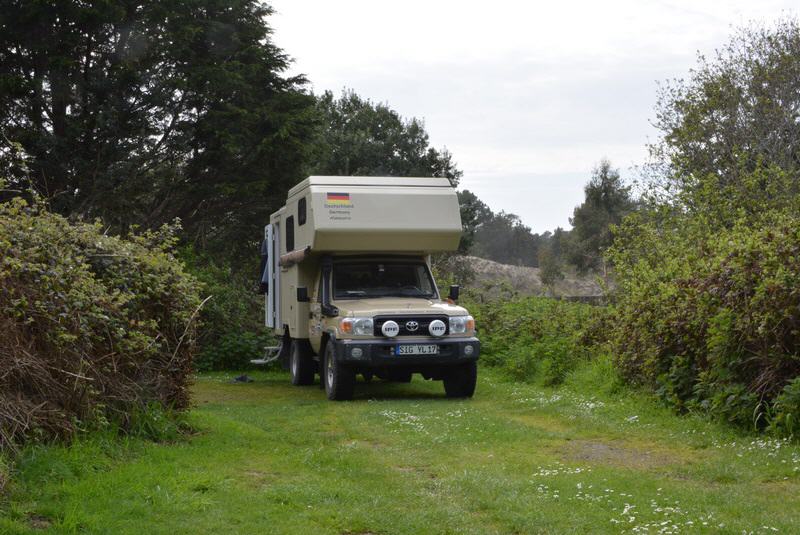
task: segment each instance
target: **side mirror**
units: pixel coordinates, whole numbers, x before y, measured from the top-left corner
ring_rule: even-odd
[[[300,302],[309,302],[310,300],[308,295],[308,291],[306,287],[298,287],[297,290],[297,301]]]
[[[460,290],[460,286],[458,285],[451,285],[449,289],[449,293],[448,298],[453,301],[457,301],[459,297]]]

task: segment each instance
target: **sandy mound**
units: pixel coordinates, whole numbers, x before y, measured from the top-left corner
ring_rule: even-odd
[[[557,283],[552,291],[543,285],[540,276],[540,269],[531,267],[508,265],[477,257],[467,256],[463,258],[475,274],[475,280],[469,285],[477,290],[484,289],[490,292],[499,292],[501,286],[505,283],[516,292],[523,295],[554,295],[562,297],[598,297],[603,295],[600,276],[594,274],[580,276],[571,271],[565,272],[565,278]]]

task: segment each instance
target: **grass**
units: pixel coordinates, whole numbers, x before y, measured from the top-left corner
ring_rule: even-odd
[[[744,436],[696,417],[676,417],[645,397],[607,385],[608,365],[601,361],[573,373],[562,388],[550,389],[509,381],[493,370],[481,369],[478,390],[473,400],[446,400],[441,385],[416,378],[411,384],[359,384],[355,402],[328,403],[318,387],[291,387],[284,373],[256,373],[252,384],[231,384],[232,374],[209,374],[199,377],[194,388],[196,404],[188,418],[196,433],[171,444],[93,435],[69,447],[30,447],[19,459],[10,493],[0,508],[0,533],[107,533],[111,534],[280,533],[360,534],[445,533],[794,533],[800,521],[800,448],[784,441]]]

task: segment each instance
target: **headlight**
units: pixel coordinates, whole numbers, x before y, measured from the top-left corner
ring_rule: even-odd
[[[352,318],[344,318],[340,320],[340,330],[342,333],[356,335],[365,336],[373,334],[373,319],[369,317],[356,317]]]
[[[465,316],[454,316],[449,318],[449,330],[450,334],[470,334],[474,332],[475,328],[475,322],[473,317],[469,315]]]

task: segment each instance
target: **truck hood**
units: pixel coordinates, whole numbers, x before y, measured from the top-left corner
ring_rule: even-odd
[[[401,314],[444,314],[450,316],[458,316],[468,314],[467,310],[461,306],[453,305],[440,301],[423,298],[391,297],[378,298],[345,300],[337,300],[332,303],[340,309],[340,316],[367,316]]]

